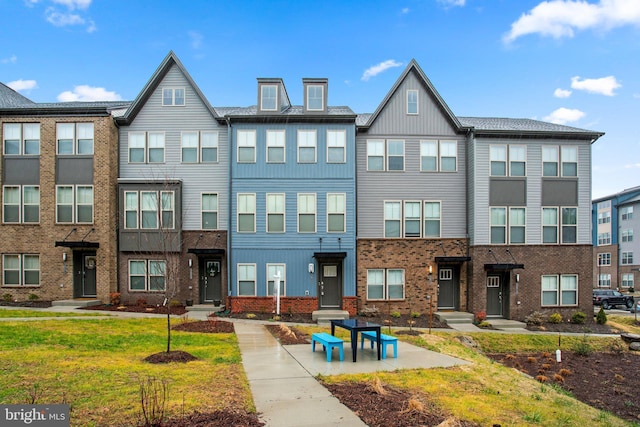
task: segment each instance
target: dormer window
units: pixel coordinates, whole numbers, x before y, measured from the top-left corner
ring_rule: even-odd
[[[307,109],[310,111],[320,111],[324,110],[324,85],[307,85]]]
[[[163,88],[162,106],[185,106],[185,88]]]
[[[260,109],[263,111],[277,111],[277,105],[278,107],[277,98],[277,85],[261,85],[261,98]]]

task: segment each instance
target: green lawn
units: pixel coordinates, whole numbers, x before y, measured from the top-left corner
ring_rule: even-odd
[[[0,318],[29,318],[52,317],[82,317],[109,316],[111,315],[107,312],[103,314],[99,313],[66,312],[54,312],[41,310],[25,309],[8,309],[0,306]]]
[[[142,407],[139,402],[140,384],[151,378],[167,383],[169,387],[168,412],[173,415],[179,415],[197,410],[203,412],[232,407],[254,411],[251,394],[241,363],[241,358],[235,334],[212,334],[172,332],[172,349],[189,352],[201,360],[182,364],[154,365],[142,361],[146,356],[166,350],[166,319],[70,319],[66,320],[46,320],[38,323],[5,321],[0,324],[0,404],[30,403],[48,404],[57,403],[71,404],[71,425],[79,426],[135,425]]]

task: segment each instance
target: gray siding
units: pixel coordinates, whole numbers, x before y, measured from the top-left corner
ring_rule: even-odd
[[[228,223],[228,138],[227,127],[218,123],[212,116],[178,67],[174,65],[140,111],[131,125],[120,128],[120,178],[148,180],[166,180],[181,179],[183,183],[183,217],[182,230],[201,230],[201,220],[200,209],[202,193],[218,193],[218,228],[225,231]],[[165,162],[161,164],[128,164],[128,134],[135,131],[165,131]],[[181,163],[181,131],[218,131],[218,163]],[[165,86],[185,88],[185,106],[162,107],[162,90]]]
[[[7,157],[5,156],[3,160],[3,185],[40,185],[40,157],[31,157],[23,156]]]
[[[389,100],[385,107],[369,130],[369,134],[400,135],[429,135],[433,137],[438,136],[456,136],[455,131],[448,119],[444,116],[439,104],[435,99],[426,89],[421,79],[412,71],[407,76],[405,80],[399,85],[397,90]],[[418,90],[418,115],[406,115],[406,90]]]
[[[474,143],[476,156],[474,160],[473,186],[471,198],[474,211],[470,217],[472,223],[470,227],[473,231],[472,238],[472,245],[490,244],[490,223],[489,210],[490,204],[489,195],[490,171],[489,148],[491,144],[502,145],[526,145],[527,149],[526,196],[526,244],[542,244],[542,209],[543,205],[542,196],[543,185],[542,172],[542,145],[565,146],[578,145],[578,178],[577,183],[578,223],[577,244],[591,244],[591,210],[590,193],[591,183],[590,160],[590,143],[581,141],[548,140],[494,139],[476,139]],[[566,180],[575,182],[575,177]]]

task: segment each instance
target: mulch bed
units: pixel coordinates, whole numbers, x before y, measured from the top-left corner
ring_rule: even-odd
[[[293,326],[289,326],[281,324],[279,325],[274,324],[272,325],[268,324],[264,326],[267,328],[267,329],[276,339],[282,345],[310,344],[310,337]]]
[[[226,321],[214,319],[202,321],[189,321],[178,324],[172,327],[173,330],[180,331],[204,333],[234,333],[235,331],[233,323]]]
[[[84,307],[79,307],[79,309],[90,310],[112,311],[117,312],[134,312],[139,313],[162,314],[167,314],[167,307],[163,306],[143,305],[120,305],[105,304],[101,305],[97,305]],[[182,315],[188,312],[184,306],[172,306],[169,307],[172,315]]]
[[[558,332],[561,333],[574,333],[597,334],[619,334],[623,332],[606,324],[591,323],[585,324],[576,324],[567,322],[557,323],[558,324],[550,323],[545,323],[542,325],[527,325],[525,329],[532,331]]]
[[[181,418],[177,418],[166,421],[162,423],[162,427],[260,427],[266,425],[260,421],[257,414],[251,413],[237,412],[229,410],[219,410],[212,413],[201,413],[197,412]]]
[[[10,301],[0,300],[0,306],[18,307],[33,308],[48,308],[52,306],[52,301],[42,301],[38,300],[32,301],[20,301],[16,302],[14,301]]]
[[[328,390],[346,406],[362,419],[364,423],[370,427],[389,427],[437,426],[446,421],[448,426],[473,427],[479,426],[474,423],[449,417],[445,414],[424,396],[413,395],[405,390],[398,389],[389,385],[359,382],[322,383]]]
[[[182,351],[171,351],[169,352],[162,352],[153,354],[147,357],[143,360],[149,363],[156,364],[175,363],[185,363],[199,359],[189,353]]]
[[[582,356],[572,352],[563,351],[561,363],[556,362],[555,354],[546,353],[526,354],[487,354],[486,356],[507,366],[512,367],[548,384],[555,384],[570,392],[577,399],[591,406],[610,412],[623,419],[637,422],[640,418],[640,402],[637,397],[640,386],[640,354],[626,351],[608,353],[604,352],[594,352],[587,356]]]

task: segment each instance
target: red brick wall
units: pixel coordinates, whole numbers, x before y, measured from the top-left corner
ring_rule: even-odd
[[[227,305],[230,307],[232,313],[254,312],[257,313],[276,313],[276,301],[275,297],[229,297]],[[280,313],[311,313],[318,310],[318,301],[317,297],[281,297],[280,304]],[[357,312],[356,308],[357,302],[357,297],[343,297],[343,309],[349,312],[350,316],[355,316]]]

